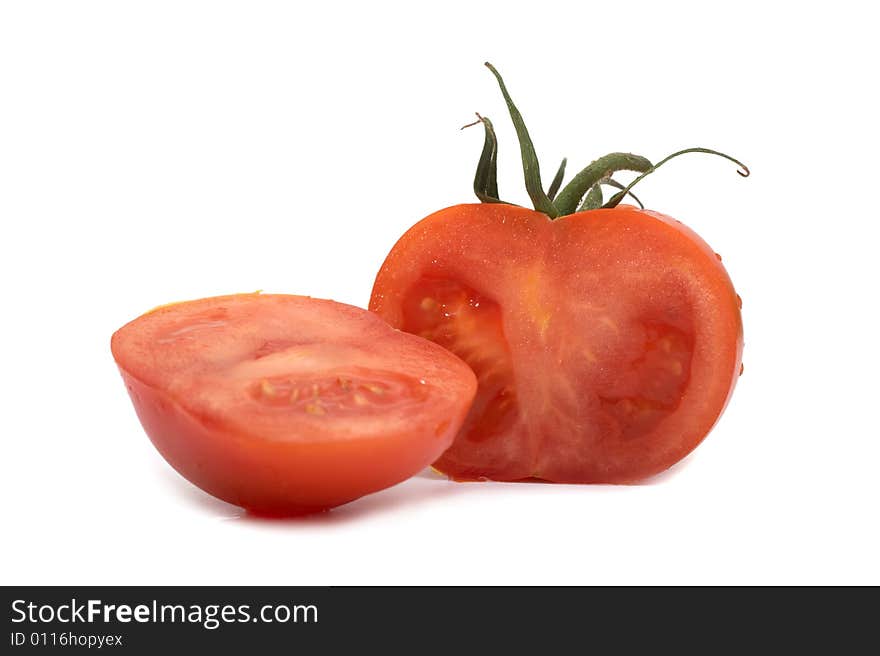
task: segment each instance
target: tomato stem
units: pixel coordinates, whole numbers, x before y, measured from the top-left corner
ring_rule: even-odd
[[[606,178],[597,182],[590,190],[587,194],[584,201],[578,209],[577,212],[593,209],[597,209],[601,207],[603,203],[601,188],[602,185],[611,186],[622,191],[626,187],[612,178]],[[644,205],[635,194],[630,191],[627,194],[638,204],[641,209],[645,209]]]
[[[559,189],[564,178],[565,169],[567,164],[567,158],[563,158],[563,159],[548,189],[547,194],[548,198],[552,201],[555,197]]]
[[[606,180],[600,184],[606,184],[621,190],[625,189],[625,186],[613,179]],[[645,207],[641,200],[631,191],[625,192],[639,205],[640,209],[645,209]]]
[[[521,114],[512,99],[501,76],[492,64],[485,62],[499,84],[518,137],[526,188],[535,209],[552,219],[584,210],[615,207],[628,195],[644,210],[644,205],[631,191],[634,186],[665,163],[683,154],[698,152],[717,155],[735,163],[741,168],[736,172],[744,178],[750,175],[749,168],[739,160],[718,151],[700,147],[688,148],[674,153],[654,164],[644,157],[630,153],[615,152],[596,159],[578,173],[560,190],[565,174],[567,159],[563,159],[546,193],[541,182],[539,162],[531,139]],[[505,203],[499,198],[497,182],[497,138],[491,121],[477,113],[477,120],[463,127],[468,127],[482,123],[485,130],[484,143],[474,180],[474,192],[482,203]],[[612,178],[613,174],[623,170],[638,172],[638,176],[625,186]],[[603,205],[602,185],[611,186],[619,190]]]
[[[623,170],[646,172],[652,168],[651,161],[641,156],[628,153],[611,153],[594,161],[577,174],[562,190],[554,201],[561,216],[574,213],[581,199],[595,184],[617,172]]]
[[[464,129],[482,123],[485,130],[485,137],[484,144],[473,183],[474,192],[481,202],[490,203],[503,203],[499,198],[497,183],[497,140],[492,123],[488,118],[476,113],[477,120],[462,127]]]
[[[715,150],[699,147],[693,147],[676,152],[664,158],[637,177],[625,187],[611,198],[603,207],[608,208],[616,207],[635,185],[648,175],[667,162],[681,155],[691,153],[706,153],[722,157],[736,164],[740,167],[736,172],[743,177],[748,177],[750,174],[750,170],[744,163],[733,157]]]
[[[544,191],[541,181],[539,162],[531,139],[521,114],[512,100],[501,76],[491,63],[485,61],[485,66],[492,72],[498,83],[505,100],[519,140],[526,188],[536,210],[546,214],[552,219],[559,215],[553,202]]]
[[[579,206],[577,211],[582,211],[596,209],[600,208],[604,202],[601,187],[601,183],[597,182],[588,192],[585,197],[583,203]]]

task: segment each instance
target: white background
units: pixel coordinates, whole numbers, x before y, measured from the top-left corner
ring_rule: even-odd
[[[876,22],[865,3],[481,2],[462,3],[4,2],[0,8],[0,224],[2,463],[4,510],[0,579],[4,584],[789,583],[879,583],[878,271]],[[626,487],[450,483],[429,473],[321,516],[295,521],[257,521],[191,487],[167,466],[142,432],[109,353],[113,330],[158,303],[256,289],[307,294],[366,306],[375,273],[393,242],[415,221],[438,208],[472,200],[470,185],[483,133],[457,130],[479,111],[493,118],[499,132],[502,195],[526,204],[514,135],[486,59],[499,66],[530,127],[548,179],[564,154],[575,170],[609,150],[635,151],[654,159],[692,144],[717,148],[745,159],[754,174],[745,181],[723,160],[697,154],[672,163],[639,186],[642,200],[692,226],[720,253],[744,301],[745,374],[721,423],[691,458],[645,485]]]

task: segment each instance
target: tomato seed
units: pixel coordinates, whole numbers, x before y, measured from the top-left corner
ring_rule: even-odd
[[[323,415],[327,413],[318,401],[313,403],[310,403],[305,406],[305,410],[308,414],[315,415]]]

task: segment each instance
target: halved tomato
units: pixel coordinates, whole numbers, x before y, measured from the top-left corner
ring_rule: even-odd
[[[157,449],[176,470],[200,488],[221,499],[261,514],[297,514],[329,508],[400,482],[435,460],[452,443],[477,389],[474,375],[460,359],[429,341],[394,330],[374,314],[352,306],[300,296],[247,294],[212,298],[164,306],[129,323],[113,335],[111,347],[140,420]]]
[[[458,480],[485,477],[500,480],[539,479],[562,482],[632,482],[664,470],[690,452],[708,433],[728,402],[741,367],[742,338],[739,299],[719,258],[701,238],[673,218],[628,206],[579,212],[552,220],[545,214],[505,203],[464,204],[438,211],[412,227],[392,249],[376,278],[370,308],[393,326],[439,343],[464,359],[478,375],[479,389],[470,413],[454,444],[434,465]]]

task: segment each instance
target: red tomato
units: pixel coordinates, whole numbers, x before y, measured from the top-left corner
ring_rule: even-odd
[[[464,418],[477,388],[473,373],[462,361],[433,343],[392,329],[372,313],[351,306],[299,296],[247,294],[204,299],[161,307],[131,322],[113,335],[112,351],[141,422],[157,449],[178,472],[207,493],[261,514],[296,514],[329,508],[400,482],[432,462],[450,445]]]
[[[453,446],[434,465],[458,480],[486,477],[498,480],[540,479],[561,482],[622,483],[636,481],[666,469],[689,453],[705,437],[725,408],[740,372],[743,341],[739,299],[719,258],[693,231],[668,216],[627,206],[581,212],[550,220],[545,214],[506,204],[458,205],[433,214],[412,227],[390,252],[375,281],[370,308],[393,326],[439,343],[464,359],[478,375],[479,389],[473,406]]]

